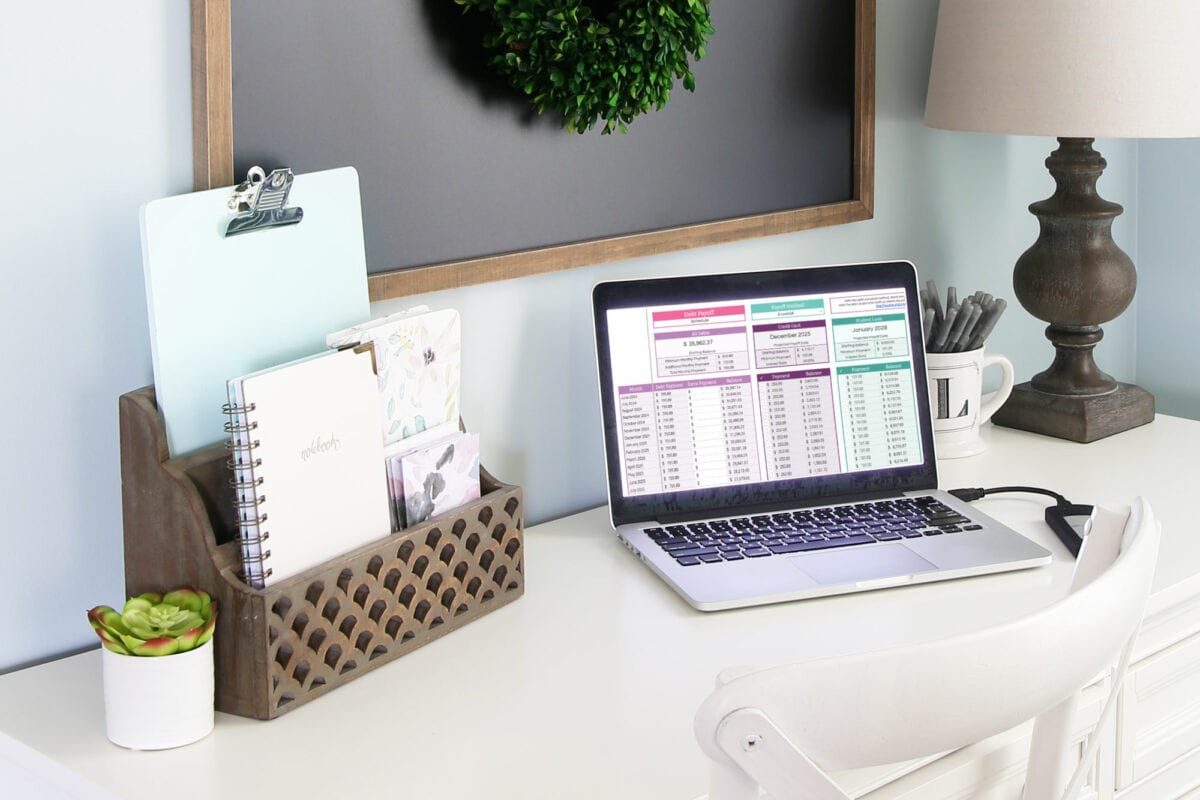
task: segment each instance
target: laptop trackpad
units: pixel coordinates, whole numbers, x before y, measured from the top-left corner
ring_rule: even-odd
[[[885,544],[877,546],[818,551],[789,559],[793,565],[822,585],[850,584],[897,576],[903,576],[936,569],[935,565],[901,544]]]

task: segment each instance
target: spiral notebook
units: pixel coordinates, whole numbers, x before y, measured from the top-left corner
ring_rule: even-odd
[[[259,589],[391,533],[391,525],[377,386],[371,346],[325,352],[228,381],[228,422],[245,581]]]

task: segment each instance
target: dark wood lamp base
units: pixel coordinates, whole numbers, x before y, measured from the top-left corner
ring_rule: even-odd
[[[1083,443],[1094,441],[1154,421],[1155,403],[1153,395],[1135,384],[1118,383],[1116,389],[1108,394],[1086,397],[1051,394],[1034,389],[1028,381],[1015,386],[1008,400],[991,418],[995,424]]]
[[[1154,396],[1134,384],[1119,383],[1096,366],[1092,351],[1103,335],[1100,325],[1117,317],[1132,301],[1136,288],[1136,272],[1131,259],[1112,241],[1111,223],[1124,209],[1099,197],[1095,186],[1106,164],[1090,138],[1058,138],[1059,146],[1045,162],[1057,185],[1052,197],[1029,205],[1030,211],[1039,219],[1040,233],[1036,242],[1017,260],[1013,281],[1016,296],[1027,311],[1050,324],[1045,332],[1057,351],[1052,366],[1015,388],[1005,405],[991,418],[994,423],[1080,442],[1089,442],[1153,421]]]

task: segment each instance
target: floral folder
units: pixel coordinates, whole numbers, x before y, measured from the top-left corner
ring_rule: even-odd
[[[458,426],[461,371],[461,330],[459,313],[452,309],[431,311],[426,307],[418,307],[336,332],[326,337],[327,347],[342,347],[369,342],[374,343],[379,388],[383,412],[383,432],[385,446],[446,423]]]

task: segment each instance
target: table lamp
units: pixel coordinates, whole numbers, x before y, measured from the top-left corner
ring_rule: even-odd
[[[1154,396],[1136,385],[1118,382],[1097,367],[1092,351],[1103,335],[1101,325],[1117,317],[1133,301],[1137,275],[1131,259],[1113,242],[1110,225],[1123,208],[1098,196],[1095,184],[1107,163],[1093,147],[1094,137],[1200,137],[1200,0],[941,0],[925,111],[926,126],[962,131],[1058,137],[1058,145],[1045,162],[1057,186],[1053,196],[1028,206],[1040,223],[1040,237],[1017,259],[1013,281],[1015,295],[1026,311],[1049,324],[1045,334],[1057,351],[1050,367],[1017,387],[992,420],[999,424],[1081,442],[1096,440],[1153,420]]]

